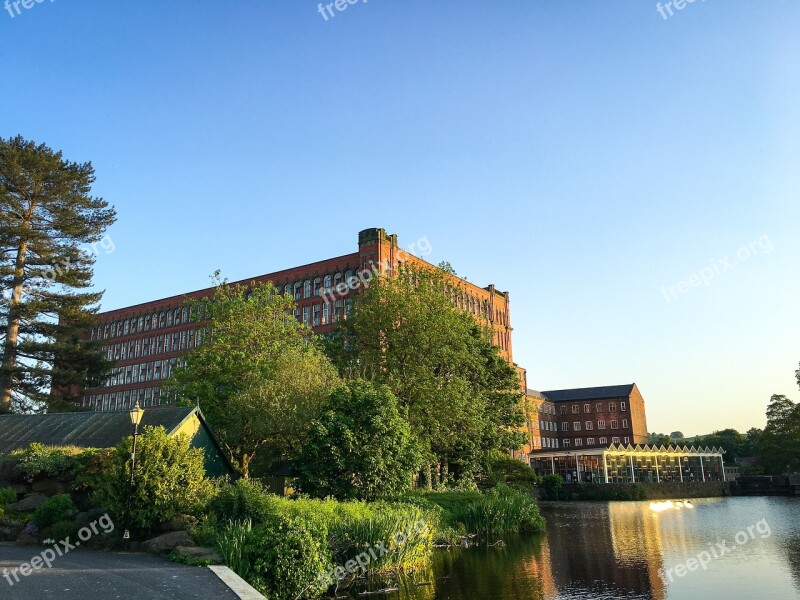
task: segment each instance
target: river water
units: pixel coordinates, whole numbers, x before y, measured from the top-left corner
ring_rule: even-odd
[[[542,512],[547,520],[546,535],[512,540],[504,547],[436,551],[432,569],[400,584],[400,591],[368,597],[402,600],[451,600],[484,599],[503,600],[652,599],[661,600],[800,599],[800,498],[758,498],[693,499],[691,507],[672,507],[644,502],[573,503],[542,503]]]

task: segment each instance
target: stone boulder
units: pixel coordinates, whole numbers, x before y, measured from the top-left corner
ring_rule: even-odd
[[[150,552],[160,554],[165,554],[173,551],[176,547],[183,546],[193,546],[195,545],[190,535],[185,531],[176,531],[157,536],[145,542],[145,546]]]
[[[48,499],[47,496],[34,494],[27,496],[24,498],[11,505],[11,510],[18,512],[32,512]]]

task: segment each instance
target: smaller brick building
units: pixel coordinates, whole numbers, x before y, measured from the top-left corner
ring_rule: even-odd
[[[530,452],[591,447],[607,447],[611,445],[647,444],[648,438],[644,401],[635,383],[621,385],[546,391],[542,392],[527,390],[528,405],[536,407],[528,421]]]

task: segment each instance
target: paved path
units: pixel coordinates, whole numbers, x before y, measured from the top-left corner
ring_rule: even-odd
[[[200,598],[207,599],[238,600],[239,596],[224,584],[214,572],[207,568],[181,565],[151,555],[95,552],[74,550],[52,561],[52,567],[34,571],[27,577],[20,576],[17,583],[10,571],[38,555],[45,548],[0,545],[0,599],[39,600],[53,599],[66,600],[163,600]],[[8,574],[14,584],[10,586],[6,578],[4,569],[8,569]]]

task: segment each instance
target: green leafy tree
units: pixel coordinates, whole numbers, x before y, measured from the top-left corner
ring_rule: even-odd
[[[205,477],[203,449],[192,448],[188,436],[168,437],[163,427],[145,427],[137,442],[136,464],[133,489],[130,484],[132,437],[124,439],[111,453],[110,459],[104,462],[106,471],[99,488],[95,493],[95,498],[101,506],[110,511],[119,528],[128,526],[142,534],[149,533],[159,524],[168,522],[181,514],[194,514],[207,504],[213,492],[213,485]]]
[[[423,452],[425,463],[442,479],[472,477],[491,450],[507,450],[521,446],[526,439],[520,428],[524,422],[521,384],[517,373],[492,344],[489,327],[454,306],[453,297],[458,291],[456,280],[440,272],[404,266],[395,277],[379,277],[357,298],[353,312],[348,319],[341,321],[328,345],[329,352],[344,378],[361,378],[388,386],[399,400]]]
[[[672,432],[671,432],[669,437],[673,439],[684,439],[685,435],[680,431],[674,431]]]
[[[767,424],[759,440],[759,461],[767,473],[780,474],[800,471],[800,405],[794,403],[783,395],[773,395],[767,410]]]
[[[420,466],[420,455],[408,424],[400,410],[397,400],[388,387],[357,379],[336,390],[329,399],[321,416],[312,423],[309,436],[296,463],[300,490],[316,497],[332,496],[338,499],[374,500],[398,494],[410,489],[413,475]]]
[[[318,415],[325,400],[338,383],[337,373],[307,328],[293,318],[294,301],[287,295],[283,295],[271,284],[232,285],[220,280],[217,273],[214,295],[210,298],[189,302],[190,306],[206,323],[207,331],[202,344],[185,355],[185,365],[177,369],[166,385],[167,392],[175,394],[181,403],[193,405],[197,402],[241,475],[249,478],[251,462],[258,453],[265,453],[277,459],[290,458],[302,446],[308,423]]]
[[[98,342],[83,339],[81,335],[93,322],[102,293],[82,292],[91,286],[94,256],[84,245],[98,242],[116,218],[114,210],[103,199],[89,196],[95,177],[91,163],[76,163],[65,160],[61,153],[18,137],[0,140],[0,297],[0,342],[3,348],[0,363],[0,412],[34,408],[53,399],[61,408],[72,405],[81,387],[96,385],[106,377],[110,366],[100,354]]]

